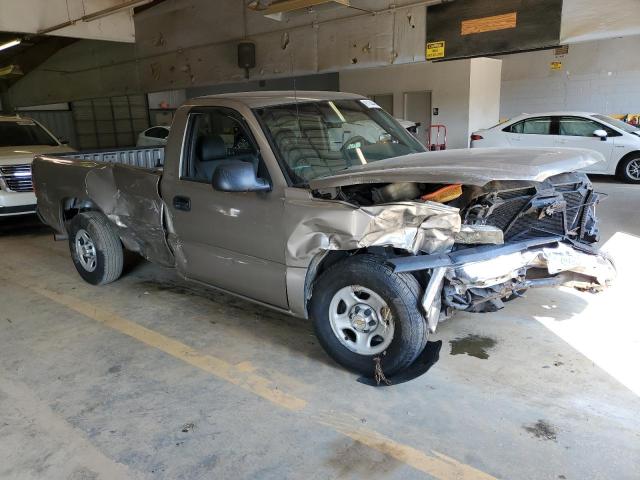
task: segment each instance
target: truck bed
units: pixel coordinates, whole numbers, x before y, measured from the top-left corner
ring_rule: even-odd
[[[165,205],[159,194],[159,187],[164,159],[164,148],[147,148],[117,149],[74,152],[57,155],[41,155],[35,157],[32,167],[34,187],[38,201],[38,213],[43,221],[49,225],[63,238],[67,235],[68,222],[78,212],[84,210],[96,210],[105,214],[117,228],[121,239],[127,249],[138,252],[146,258],[166,266],[173,266],[173,256],[167,244],[163,218]]]
[[[149,169],[155,169],[162,168],[164,164],[164,147],[138,147],[134,148],[105,149],[99,150],[89,150],[55,155],[56,158],[68,158],[96,162],[120,164]]]

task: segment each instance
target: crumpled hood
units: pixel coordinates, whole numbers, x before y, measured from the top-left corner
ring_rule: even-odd
[[[511,180],[542,181],[554,175],[578,170],[604,160],[601,154],[592,150],[561,148],[554,149],[548,148],[475,148],[466,149],[419,153],[377,161],[352,167],[335,175],[316,179],[309,182],[311,189],[318,189],[360,184],[402,182],[445,183],[456,183],[481,186],[493,180]]]
[[[0,147],[0,165],[30,164],[33,160],[35,156],[47,153],[53,154],[71,152],[75,150],[65,145],[58,146],[42,145],[35,145],[33,146],[22,146]]]

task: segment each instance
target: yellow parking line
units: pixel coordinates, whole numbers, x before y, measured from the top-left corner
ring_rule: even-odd
[[[38,279],[22,273],[19,280],[5,277],[6,281],[17,284],[82,315],[141,342],[166,353],[232,384],[236,385],[277,405],[288,410],[305,414],[304,410],[307,405],[307,401],[276,388],[270,380],[254,373],[246,362],[234,365],[211,355],[201,353],[185,344],[126,319],[114,313],[69,295],[38,285]],[[419,450],[395,441],[373,430],[359,427],[353,419],[338,421],[334,412],[310,412],[306,415],[318,424],[326,426],[360,443],[391,457],[435,478],[443,480],[457,479],[464,480],[491,480],[493,477],[468,465],[434,451],[429,455]]]

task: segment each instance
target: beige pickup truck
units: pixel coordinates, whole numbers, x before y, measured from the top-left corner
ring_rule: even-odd
[[[55,230],[58,239],[68,239],[72,259],[80,275],[93,285],[115,281],[121,274],[125,248],[161,265],[175,267],[184,278],[234,294],[288,314],[312,319],[321,345],[340,365],[371,376],[377,363],[390,375],[407,368],[420,354],[438,323],[456,311],[491,312],[529,288],[565,285],[596,292],[608,286],[615,274],[612,262],[593,247],[599,236],[594,209],[600,198],[585,175],[574,171],[601,160],[598,154],[584,150],[540,149],[483,149],[429,152],[390,116],[370,100],[354,94],[323,92],[261,92],[204,97],[190,101],[177,110],[164,153],[152,155],[145,149],[70,155],[36,157],[33,168],[40,217]]]
[[[27,117],[15,116],[0,116],[0,217],[4,217],[36,213],[36,199],[33,191],[31,171],[31,162],[36,154],[49,153],[62,153],[72,151],[69,147],[64,145],[39,123]]]

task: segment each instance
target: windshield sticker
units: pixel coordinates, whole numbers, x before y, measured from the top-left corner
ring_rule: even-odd
[[[372,100],[368,99],[361,99],[360,102],[366,107],[370,109],[381,109],[381,108],[377,103]]]

